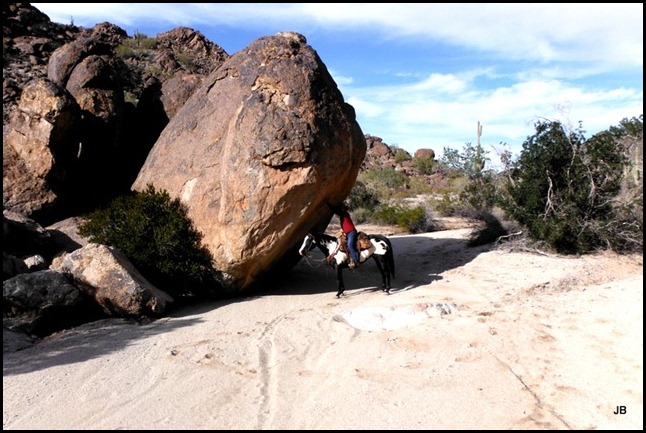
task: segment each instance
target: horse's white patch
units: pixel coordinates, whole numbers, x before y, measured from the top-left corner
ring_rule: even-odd
[[[414,325],[429,317],[436,317],[457,312],[457,306],[454,304],[438,303],[420,303],[416,304],[403,305],[388,307],[368,307],[358,308],[334,317],[335,320],[345,323],[357,329],[364,330],[391,330],[403,328]]]
[[[338,266],[344,262],[348,259],[348,255],[345,253],[341,251],[339,251],[335,256],[335,260]]]
[[[313,242],[311,238],[308,236],[306,236],[302,243],[300,248],[299,249],[299,253],[301,256],[305,255],[305,254],[308,250],[309,245]]]
[[[360,261],[361,263],[368,259],[376,250],[376,248],[373,243],[373,245],[368,249],[360,251]]]
[[[373,244],[374,248],[374,254],[381,255],[387,254],[386,253],[388,248],[386,243],[383,241],[378,240],[374,239],[371,239],[371,243]]]

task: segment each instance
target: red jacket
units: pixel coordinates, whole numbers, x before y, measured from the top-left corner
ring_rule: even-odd
[[[340,218],[340,224],[342,231],[346,234],[347,234],[355,230],[356,230],[356,228],[351,218],[349,213],[347,211],[339,210],[338,214]]]

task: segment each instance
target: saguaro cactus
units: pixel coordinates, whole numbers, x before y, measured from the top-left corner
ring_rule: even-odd
[[[476,175],[481,173],[484,167],[484,159],[482,156],[481,145],[480,140],[482,133],[482,126],[478,120],[477,127],[477,139],[476,154],[474,164],[474,170]]]

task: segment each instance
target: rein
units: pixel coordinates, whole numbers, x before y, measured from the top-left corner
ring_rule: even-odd
[[[320,248],[324,248],[329,251],[328,245],[322,246],[324,245],[321,240],[312,235],[307,235],[311,237],[313,242],[312,246],[308,251],[303,254],[303,256],[308,265],[313,268],[317,268],[324,264],[327,265],[328,261],[329,253],[328,256],[321,259],[316,259],[311,257],[310,253],[312,249],[316,246]],[[337,247],[333,254],[335,255],[339,248],[338,244]]]
[[[308,253],[307,253],[303,256],[308,265],[312,268],[317,268],[324,264],[323,262],[326,262],[326,258],[321,259],[317,259],[310,257],[309,251]],[[313,262],[317,263],[314,265],[311,263]]]

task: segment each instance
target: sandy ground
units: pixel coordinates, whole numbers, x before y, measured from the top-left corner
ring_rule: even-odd
[[[347,296],[337,300],[333,270],[321,263],[322,255],[300,262],[286,278],[252,297],[187,308],[167,318],[142,324],[113,320],[101,321],[53,336],[33,347],[3,356],[3,429],[614,429],[643,429],[643,255],[624,257],[606,254],[577,258],[466,247],[467,228],[418,235],[392,236],[397,266],[392,295],[379,291],[380,275],[373,261],[345,274]]]

